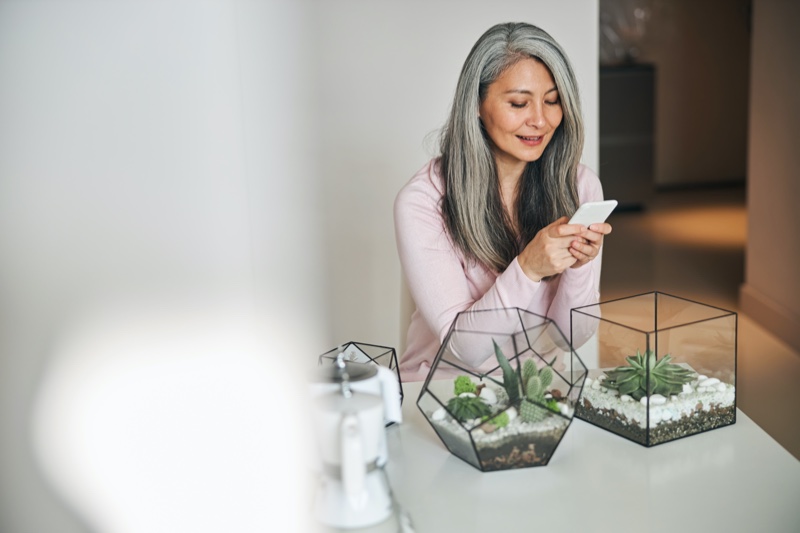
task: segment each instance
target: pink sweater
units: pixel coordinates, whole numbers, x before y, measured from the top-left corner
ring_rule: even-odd
[[[399,192],[394,205],[396,239],[401,265],[416,307],[412,316],[407,338],[407,348],[399,360],[403,382],[424,380],[455,316],[462,311],[517,307],[552,318],[569,340],[570,312],[572,308],[599,302],[601,256],[581,267],[567,269],[564,273],[539,282],[532,281],[524,273],[515,258],[503,273],[491,271],[480,265],[467,263],[451,241],[446,231],[440,207],[444,184],[438,172],[438,159],[434,159],[424,166]],[[582,164],[578,169],[577,184],[580,203],[604,199],[598,176]]]

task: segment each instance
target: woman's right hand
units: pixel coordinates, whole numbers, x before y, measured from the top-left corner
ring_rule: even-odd
[[[574,224],[566,224],[569,218],[565,216],[542,228],[518,256],[518,262],[524,273],[534,281],[540,281],[545,277],[561,273],[578,261],[570,251],[570,245],[575,240],[575,236],[581,233],[583,226]]]

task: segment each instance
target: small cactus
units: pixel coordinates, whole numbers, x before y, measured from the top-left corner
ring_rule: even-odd
[[[515,405],[519,404],[519,413],[522,420],[528,422],[537,422],[542,420],[551,412],[559,412],[557,400],[545,400],[544,396],[553,379],[553,370],[547,365],[540,370],[532,359],[526,360],[519,372],[521,376],[521,382],[517,373],[513,369],[495,341],[494,348],[498,362],[503,371],[504,386],[508,395],[510,402]]]

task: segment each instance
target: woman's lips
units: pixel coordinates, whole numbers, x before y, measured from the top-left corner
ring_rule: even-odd
[[[521,140],[522,143],[528,146],[535,146],[540,145],[543,139],[543,136],[523,136],[517,135],[517,138]]]

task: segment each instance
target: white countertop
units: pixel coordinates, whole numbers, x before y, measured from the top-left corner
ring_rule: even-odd
[[[416,533],[502,533],[514,531],[589,532],[741,532],[800,533],[800,463],[740,410],[733,425],[648,448],[575,418],[547,466],[483,473],[449,452],[416,406],[422,383],[404,383],[403,424],[388,427],[389,459],[386,470],[397,502],[410,514]]]

